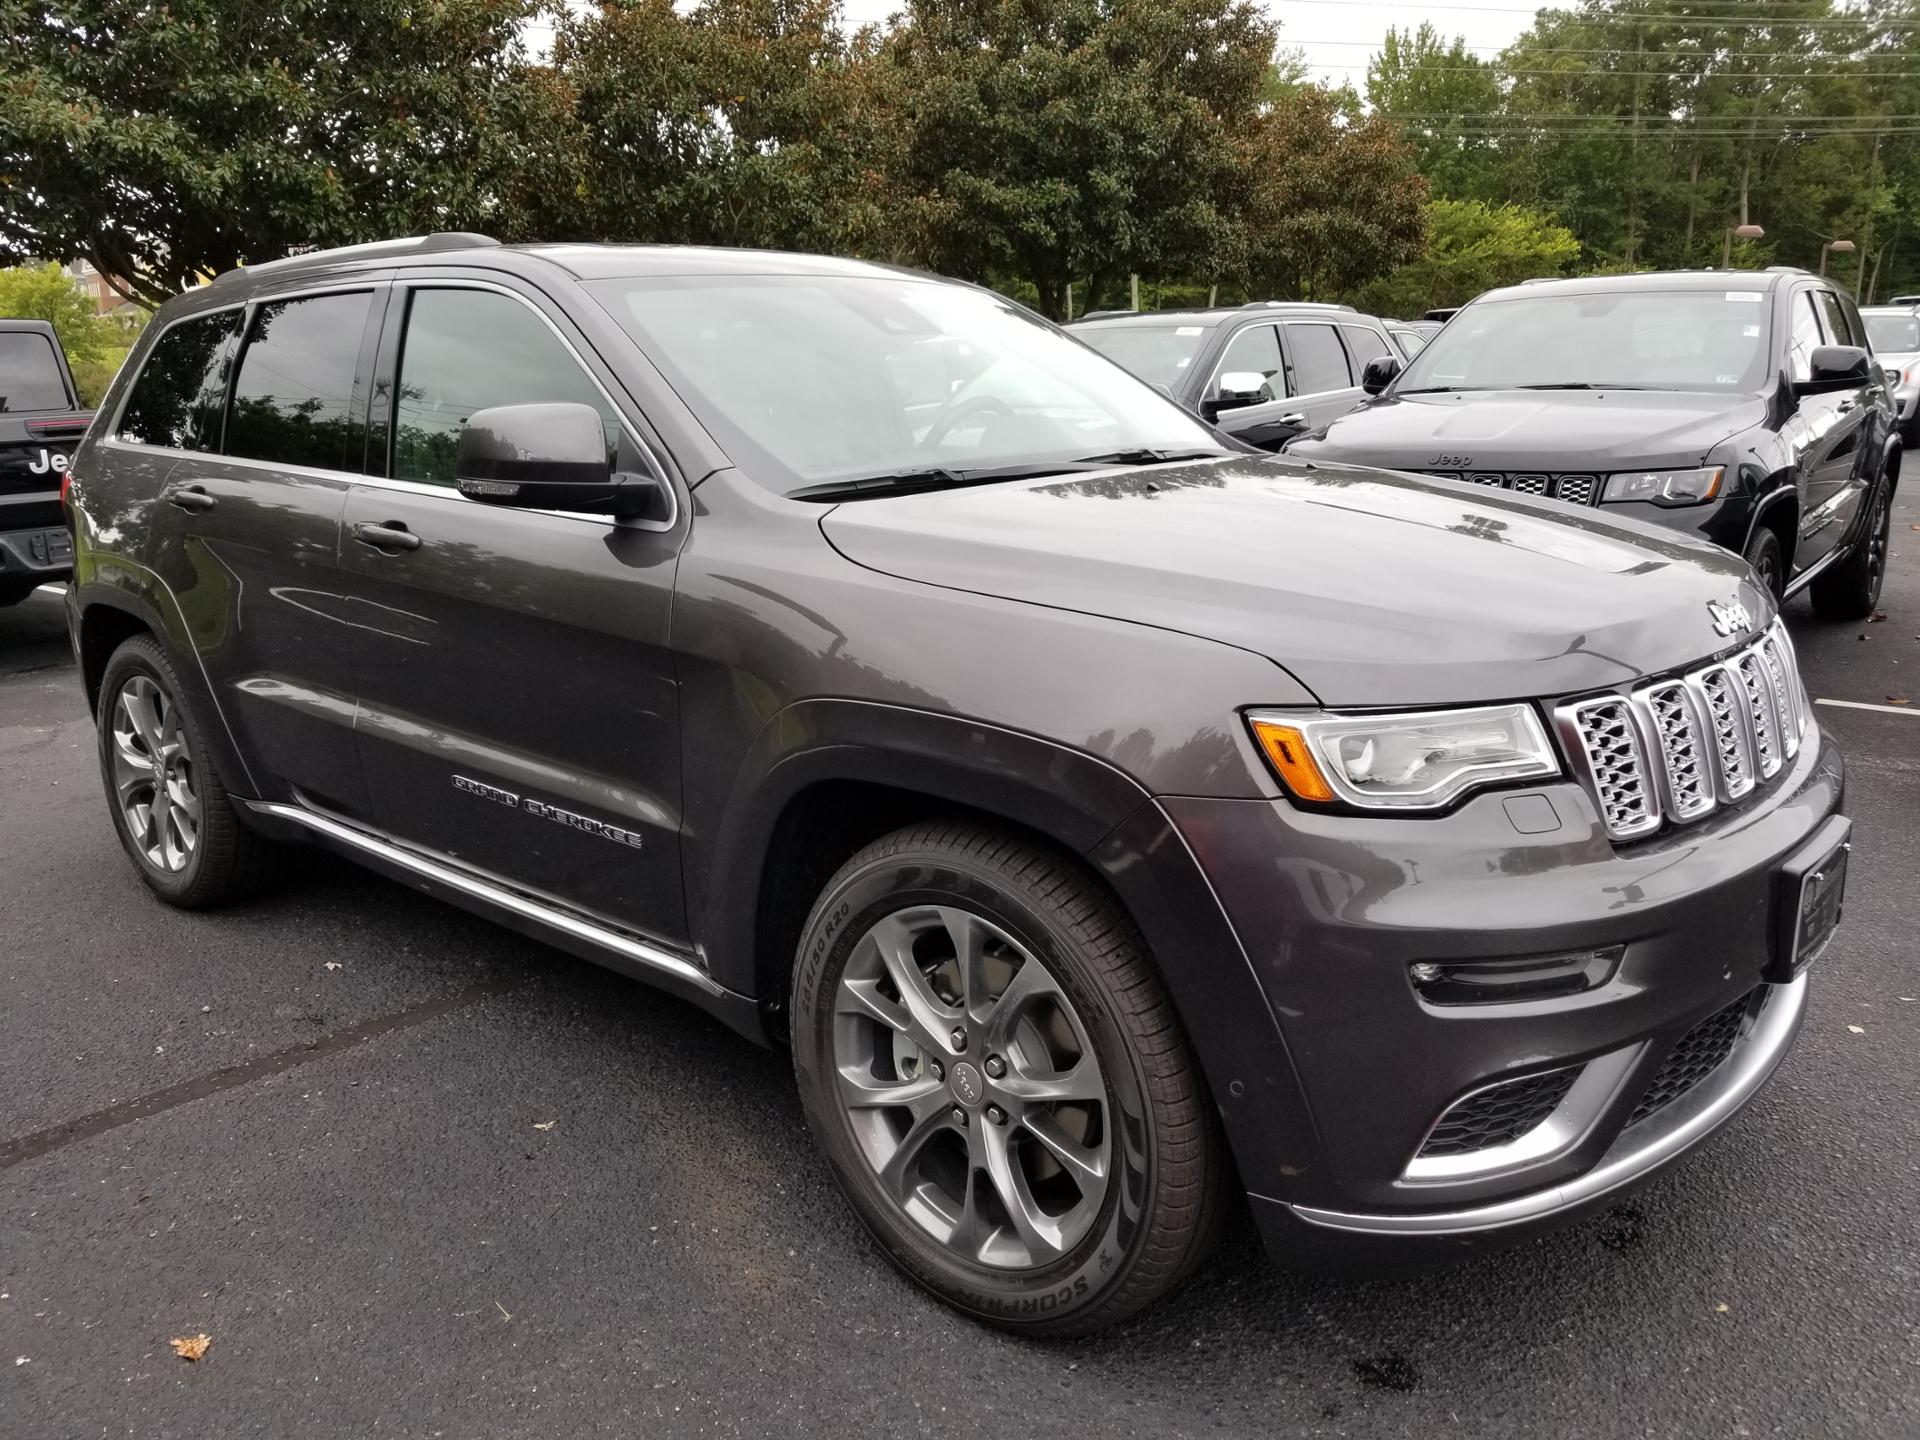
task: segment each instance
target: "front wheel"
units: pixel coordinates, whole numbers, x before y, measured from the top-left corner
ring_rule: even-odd
[[[906,1275],[962,1311],[1026,1333],[1086,1333],[1137,1311],[1171,1288],[1205,1252],[1223,1199],[1221,1147],[1201,1078],[1137,933],[1091,879],[1065,859],[989,827],[933,823],[901,830],[860,851],[829,883],[808,920],[796,962],[793,1026],[794,1061],[808,1123],[860,1219]]]
[[[1785,565],[1781,544],[1775,532],[1764,524],[1756,528],[1742,556],[1754,570],[1756,578],[1778,603],[1783,596],[1786,578]]]
[[[1825,620],[1852,621],[1869,618],[1877,606],[1883,586],[1890,544],[1892,480],[1883,478],[1870,495],[1867,523],[1849,556],[1811,583],[1809,594],[1815,613]]]

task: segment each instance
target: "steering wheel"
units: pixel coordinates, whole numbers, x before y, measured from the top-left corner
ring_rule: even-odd
[[[969,398],[947,407],[934,419],[920,445],[924,450],[934,448],[963,421],[976,415],[997,414],[1013,419],[1016,412],[1003,400],[991,394]]]

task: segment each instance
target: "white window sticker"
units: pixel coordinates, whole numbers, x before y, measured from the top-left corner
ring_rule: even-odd
[[[1743,336],[1746,338],[1757,338],[1760,334],[1761,327],[1757,324],[1750,324],[1743,327]]]
[[[1726,302],[1759,303],[1763,300],[1763,292],[1741,291],[1729,291],[1725,293]]]
[[[1191,336],[1198,335],[1203,333],[1203,327],[1193,326],[1177,327],[1175,333],[1179,336]]]

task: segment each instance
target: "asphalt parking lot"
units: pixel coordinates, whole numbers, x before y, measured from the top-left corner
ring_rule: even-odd
[[[782,1435],[823,1432],[884,1435],[1885,1436],[1920,1434],[1920,884],[1920,487],[1910,485],[1895,515],[1895,557],[1879,623],[1823,626],[1799,600],[1789,610],[1810,693],[1887,709],[1820,708],[1849,755],[1856,844],[1844,931],[1820,962],[1808,1028],[1769,1090],[1726,1134],[1605,1216],[1491,1261],[1407,1281],[1310,1281],[1269,1268],[1243,1227],[1174,1302],[1094,1342],[1043,1345],[1007,1338],[949,1314],[896,1278],[847,1213],[804,1133],[784,1059],[749,1047],[688,1007],[317,854],[274,895],[223,914],[182,915],[149,898],[113,840],[54,594],[0,614],[0,1435],[25,1437]],[[169,1340],[206,1333],[212,1344],[197,1365],[176,1358]]]

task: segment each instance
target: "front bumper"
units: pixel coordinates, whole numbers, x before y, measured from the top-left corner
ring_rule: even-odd
[[[1775,873],[1841,810],[1845,772],[1833,743],[1822,733],[1764,793],[1734,808],[1642,843],[1618,848],[1605,838],[1587,793],[1574,783],[1479,795],[1448,816],[1420,820],[1311,814],[1284,803],[1167,798],[1161,802],[1206,874],[1268,999],[1311,1123],[1288,1128],[1312,1138],[1272,1164],[1245,1165],[1252,1202],[1275,1249],[1297,1259],[1301,1241],[1391,1240],[1400,1248],[1445,1248],[1571,1219],[1652,1173],[1722,1125],[1752,1097],[1786,1052],[1801,1021],[1808,979],[1765,985],[1774,947]],[[1559,1070],[1594,1078],[1577,1123],[1554,1144],[1486,1170],[1415,1165],[1436,1119],[1487,1086]],[[1409,979],[1412,964],[1541,956],[1605,946],[1623,947],[1619,968],[1599,987],[1564,998],[1443,1007],[1422,999]],[[1718,1067],[1663,1109],[1635,1116],[1664,1064],[1703,1023],[1744,1003],[1738,1037]],[[1545,797],[1555,824],[1543,832],[1538,803],[1512,806],[1522,795]]]

